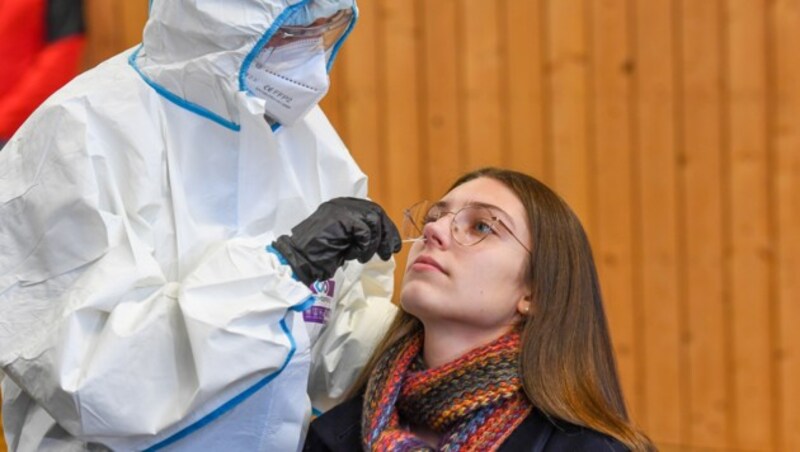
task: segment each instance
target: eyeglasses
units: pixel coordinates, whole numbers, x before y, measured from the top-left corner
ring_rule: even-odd
[[[422,238],[424,225],[434,222],[449,214],[453,215],[450,225],[451,235],[455,242],[463,246],[474,246],[489,237],[492,233],[500,234],[500,226],[506,232],[529,253],[532,252],[489,207],[478,204],[467,205],[455,212],[446,211],[441,204],[432,203],[428,201],[420,201],[404,211],[404,218],[402,230],[403,239],[410,240],[418,240]]]

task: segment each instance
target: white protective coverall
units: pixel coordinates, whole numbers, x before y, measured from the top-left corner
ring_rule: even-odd
[[[141,47],[122,53],[78,77],[39,108],[0,153],[0,359],[6,439],[12,450],[80,450],[110,448],[116,450],[297,450],[311,410],[308,394],[320,410],[332,405],[352,380],[396,309],[390,302],[393,262],[348,263],[332,280],[314,285],[320,296],[292,278],[291,269],[264,248],[314,211],[321,202],[337,196],[366,196],[366,180],[318,106],[297,124],[272,130],[263,119],[264,101],[249,95],[241,83],[248,63],[287,16],[309,0],[154,0]],[[329,323],[319,336],[319,324],[327,302],[334,305]]]

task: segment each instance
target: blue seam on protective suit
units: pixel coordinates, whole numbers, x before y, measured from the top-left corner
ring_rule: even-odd
[[[266,246],[266,251],[272,254],[274,254],[282,265],[289,265],[288,261],[285,258],[280,252],[271,245]]]
[[[355,0],[354,1],[354,5],[352,8],[353,14],[353,18],[342,36],[334,45],[329,59],[326,68],[327,72],[330,72],[334,61],[337,55],[339,50],[343,44],[345,40],[349,35],[354,27],[358,19],[358,10],[356,6]]]
[[[129,58],[129,63],[146,83],[154,89],[159,94],[176,105],[215,122],[227,128],[238,132],[240,129],[240,125],[226,119],[197,104],[193,103],[182,98],[152,80],[145,75],[137,65],[136,60],[140,51],[144,45],[140,45]]]
[[[136,63],[136,59],[142,47],[141,45],[129,58],[129,63],[143,79],[146,83],[156,90],[162,96],[179,106],[237,132],[241,129],[240,125],[221,116],[197,104],[188,101],[180,97],[147,77],[140,69]],[[301,2],[290,6],[282,12],[259,40],[256,45],[255,49],[261,49],[268,39],[289,16],[295,10],[299,7],[311,1],[312,0],[304,0]],[[245,59],[240,74],[240,86],[243,86],[243,80],[244,68],[249,67],[250,63],[257,53],[252,50]],[[150,9],[154,0],[150,0]]]
[[[316,301],[316,297],[312,294],[307,297],[304,301],[297,305],[291,307],[290,310],[297,312],[303,312],[309,309],[313,306]]]
[[[274,254],[282,265],[285,265],[291,268],[291,266],[289,263],[281,253],[271,245],[266,246],[266,251],[272,254]],[[299,279],[295,273],[292,268],[292,278],[297,281],[299,281]]]
[[[278,376],[287,366],[296,351],[296,343],[294,338],[286,323],[285,318],[280,321],[280,327],[289,340],[291,347],[286,359],[280,368],[230,400],[199,420],[160,442],[146,449],[145,452],[151,452],[161,449],[182,439],[201,429],[217,419],[243,402],[248,398],[260,390]],[[289,308],[290,311],[301,312],[306,310],[313,306],[315,299],[312,294],[300,303]]]

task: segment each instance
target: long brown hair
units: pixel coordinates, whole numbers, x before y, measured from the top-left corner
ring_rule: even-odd
[[[483,168],[464,175],[453,184],[448,191],[477,178],[486,177],[500,182],[513,191],[526,209],[532,247],[527,274],[533,301],[531,312],[523,321],[520,366],[524,390],[531,402],[546,415],[590,428],[615,438],[634,451],[656,450],[650,440],[631,423],[627,414],[618,377],[594,261],[586,234],[576,215],[557,194],[533,177],[514,171],[495,168]],[[349,396],[355,396],[363,390],[378,359],[387,349],[405,335],[421,327],[421,322],[401,309],[352,388]]]

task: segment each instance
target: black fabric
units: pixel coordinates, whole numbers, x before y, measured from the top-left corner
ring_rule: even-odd
[[[51,42],[74,35],[84,33],[85,27],[83,13],[83,6],[81,0],[47,0],[46,18],[47,28],[47,41]]]
[[[607,436],[592,430],[562,421],[549,419],[535,409],[514,431],[500,447],[498,452],[623,452],[628,450],[623,444]],[[304,447],[304,452],[350,452],[362,450],[361,439],[361,419],[363,398],[359,397],[345,402],[328,411],[311,423]]]
[[[362,450],[361,441],[361,420],[363,401],[363,397],[359,396],[336,406],[313,421],[310,426],[303,449],[304,452],[322,452],[355,451]]]

